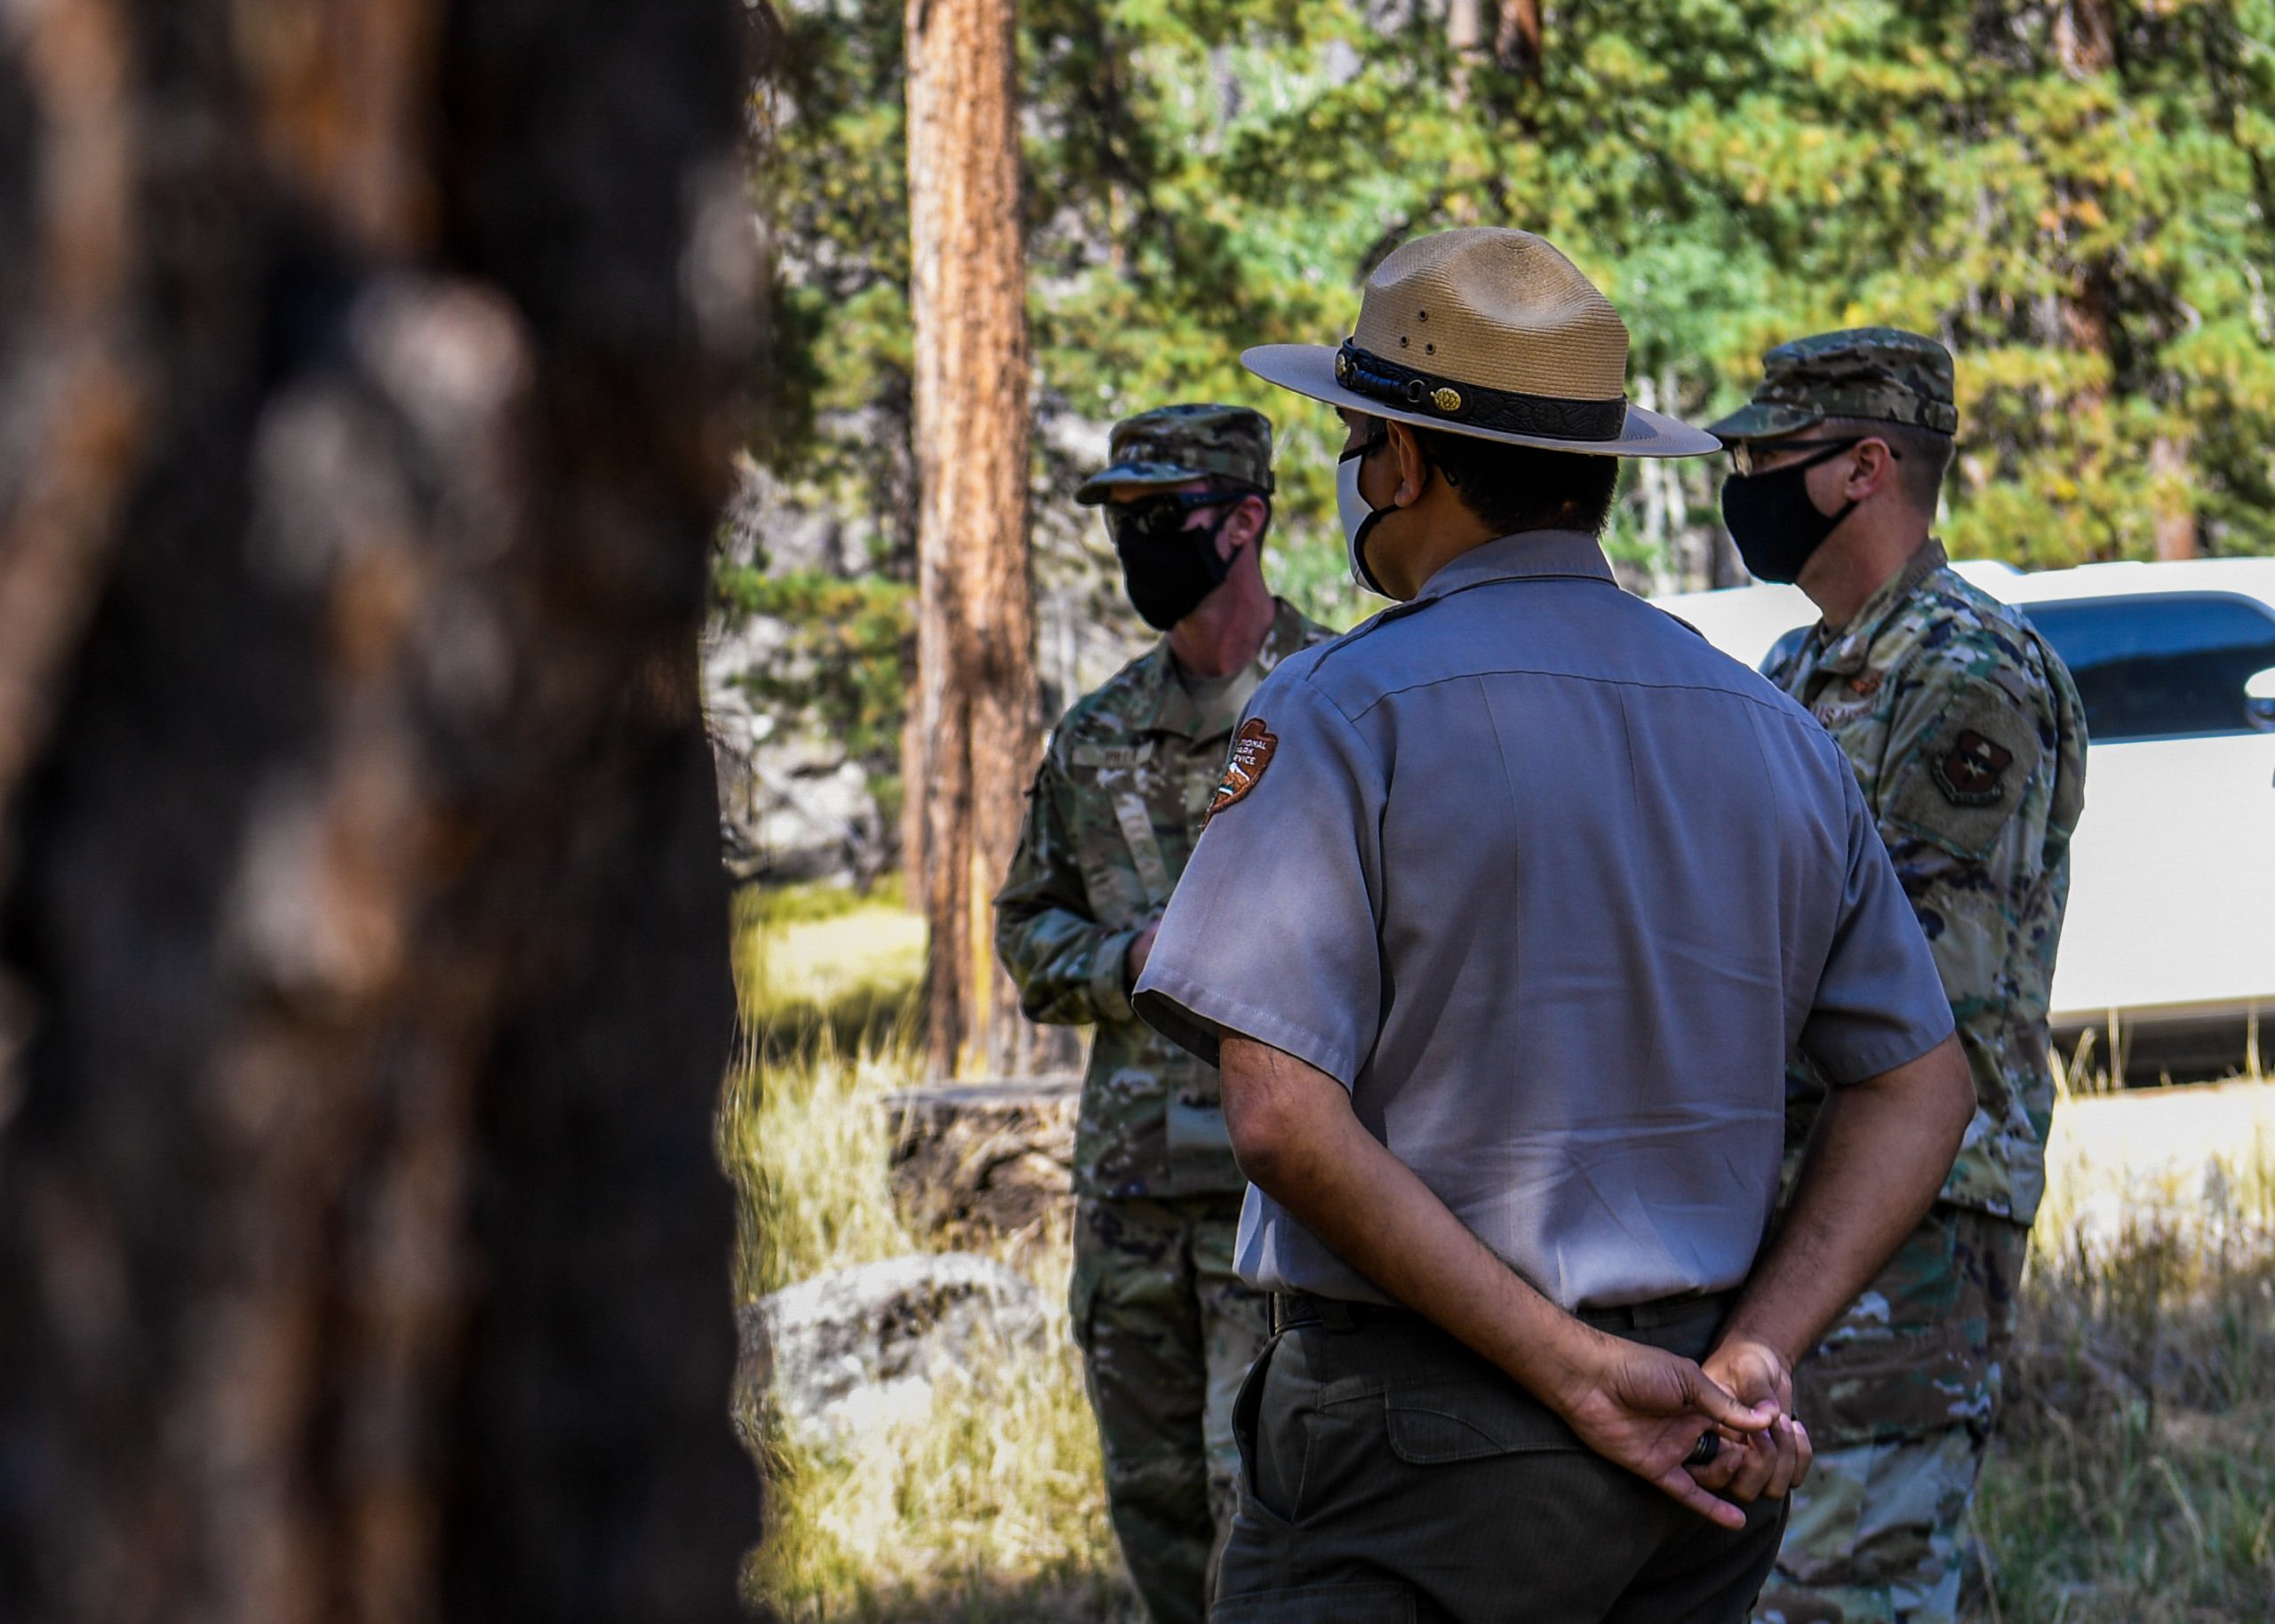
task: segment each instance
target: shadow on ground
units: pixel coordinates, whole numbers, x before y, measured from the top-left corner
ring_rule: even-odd
[[[850,1055],[902,1047],[912,1041],[921,1011],[916,985],[867,983],[825,1001],[794,999],[770,1004],[761,1019],[745,1009],[738,1050],[742,1055],[768,1067],[810,1064],[824,1055]]]
[[[930,1588],[866,1598],[850,1607],[841,1606],[828,1614],[829,1624],[1145,1624],[1145,1614],[1118,1569],[1013,1581],[979,1575]],[[760,1607],[755,1616],[772,1624],[822,1624],[823,1612],[801,1609],[794,1603]]]

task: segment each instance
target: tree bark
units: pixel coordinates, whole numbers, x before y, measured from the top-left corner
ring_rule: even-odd
[[[1505,70],[1538,76],[1544,58],[1545,36],[1541,0],[1499,0],[1495,50],[1498,63]]]
[[[922,797],[922,883],[930,931],[924,1037],[934,1072],[969,1075],[1017,1069],[1022,1027],[1010,983],[993,959],[990,898],[1012,854],[1039,736],[1027,510],[1029,426],[1026,295],[1010,0],[910,0],[906,34],[915,448],[920,477],[918,680],[907,794]]]
[[[1456,108],[1466,105],[1470,96],[1470,79],[1473,65],[1484,54],[1484,0],[1448,0],[1445,29],[1450,58],[1449,100]]]
[[[2058,10],[2053,23],[2053,43],[2056,57],[2065,72],[2080,78],[2110,70],[2116,62],[2118,33],[2113,0],[2067,0]]]
[[[2188,438],[2183,434],[2159,434],[2151,442],[2150,454],[2152,495],[2154,556],[2160,561],[2187,560],[2199,556],[2199,543],[2197,520],[2191,497],[2194,478]]]
[[[34,0],[0,24],[0,1617],[103,1624],[734,1617],[738,1556],[757,1534],[755,1478],[728,1430],[732,1214],[710,1126],[733,1019],[714,785],[698,707],[693,645],[751,328],[753,242],[740,177],[746,23],[735,0]]]

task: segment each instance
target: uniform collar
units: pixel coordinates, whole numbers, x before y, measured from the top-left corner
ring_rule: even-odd
[[[1825,651],[1816,663],[1817,670],[1849,677],[1861,673],[1868,665],[1871,648],[1887,624],[1923,580],[1947,563],[1946,555],[1939,542],[1931,537],[1917,550],[1905,565],[1878,589],[1841,631],[1829,635],[1821,620],[1816,630],[1816,640]]]
[[[1614,575],[1597,539],[1588,533],[1562,529],[1521,531],[1487,542],[1455,558],[1430,577],[1411,602],[1416,607],[1474,585],[1495,581],[1558,577],[1591,579],[1615,585]]]
[[[1230,732],[1241,712],[1265,675],[1283,659],[1305,647],[1307,628],[1301,614],[1286,601],[1275,599],[1275,615],[1257,656],[1204,715],[1177,675],[1165,637],[1150,656],[1145,709],[1134,720],[1139,729],[1173,734],[1201,741]]]

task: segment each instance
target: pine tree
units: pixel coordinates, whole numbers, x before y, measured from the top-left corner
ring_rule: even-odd
[[[479,0],[447,8],[318,0],[78,0],[15,9],[0,26],[0,1616],[74,1624],[735,1618],[737,1560],[760,1532],[754,1474],[730,1431],[731,1207],[710,1135],[733,1019],[716,803],[693,660],[713,525],[737,438],[754,280],[739,147],[747,23],[740,0]]]
[[[1010,981],[994,960],[989,900],[1012,854],[1036,753],[1039,704],[1034,673],[1034,591],[1027,537],[1029,414],[1026,262],[1020,202],[1011,0],[910,0],[906,21],[914,428],[920,493],[916,691],[906,751],[913,869],[930,923],[924,1035],[937,1072],[1003,1072],[1014,1064],[1022,1023]]]

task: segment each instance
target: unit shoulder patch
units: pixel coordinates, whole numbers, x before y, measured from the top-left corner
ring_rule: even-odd
[[[2014,752],[1970,727],[1959,729],[1931,767],[1931,777],[1948,800],[1960,807],[1984,807],[1997,804],[2005,795],[2001,776],[2015,760]]]
[[[2021,806],[2043,754],[2031,719],[2003,697],[1978,692],[1963,696],[1920,736],[1890,784],[1884,808],[1887,820],[1966,859],[1988,857],[2005,825]]]
[[[1252,717],[1240,727],[1233,739],[1225,772],[1209,805],[1203,823],[1245,798],[1260,780],[1276,749],[1278,740],[1262,717]]]

